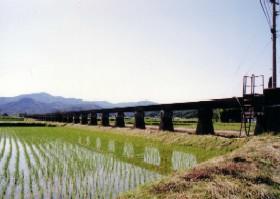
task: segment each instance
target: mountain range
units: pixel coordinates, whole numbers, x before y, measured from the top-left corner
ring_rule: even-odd
[[[85,101],[81,99],[73,98],[66,98],[59,96],[54,96],[47,93],[42,92],[42,93],[25,94],[13,97],[0,97],[0,113],[2,114],[6,113],[10,115],[13,114],[25,113],[28,114],[38,114],[54,112],[65,111],[74,111],[95,109],[108,108],[118,107],[135,106],[147,105],[156,104],[156,103],[149,101],[130,102],[120,103],[112,103],[105,101]]]

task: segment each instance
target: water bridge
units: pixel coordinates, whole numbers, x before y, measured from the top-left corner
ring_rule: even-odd
[[[248,93],[246,96],[220,99],[214,99],[206,101],[187,102],[183,103],[161,104],[151,105],[145,106],[123,107],[89,110],[65,112],[60,112],[44,114],[28,115],[27,117],[42,121],[46,121],[70,123],[78,123],[86,125],[98,125],[98,114],[101,115],[101,126],[109,126],[110,122],[109,118],[110,114],[116,114],[115,123],[115,127],[125,127],[125,113],[133,111],[135,120],[134,125],[135,128],[144,129],[146,128],[145,123],[145,112],[156,111],[160,111],[160,119],[159,130],[174,131],[173,122],[173,112],[183,110],[198,110],[198,121],[196,131],[197,134],[213,134],[214,132],[212,118],[214,109],[227,109],[236,108],[242,111],[248,100]],[[252,119],[255,119],[256,125],[255,133],[260,133],[266,131],[280,131],[280,88],[273,88],[269,89],[264,89],[263,94],[255,95],[251,95],[251,103],[250,105],[253,111]]]

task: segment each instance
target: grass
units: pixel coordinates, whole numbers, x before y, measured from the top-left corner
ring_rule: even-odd
[[[0,121],[24,121],[24,118],[22,117],[8,116],[0,116]]]
[[[173,124],[176,129],[176,127],[179,128],[196,129],[198,120],[197,118],[189,118],[191,119],[181,118],[180,118],[177,117],[173,118]],[[213,125],[215,130],[222,131],[240,131],[241,123],[235,122],[225,123],[218,121],[213,120]],[[150,117],[145,117],[145,123],[148,127],[150,125],[155,126],[159,126],[160,122],[160,119],[157,117],[154,118]],[[135,124],[134,123],[134,118],[132,117],[126,117],[125,119],[125,123],[131,125]],[[115,121],[115,119],[116,118],[112,117],[110,119],[110,124],[113,125],[114,125]],[[253,131],[255,127],[255,122],[252,122],[251,127],[251,131]],[[101,124],[101,123],[99,120],[99,124]]]
[[[195,198],[253,198],[267,198],[276,199],[280,197],[280,136],[266,135],[259,137],[255,137],[249,140],[247,144],[231,153],[221,157],[213,159],[203,163],[188,171],[183,171],[172,175],[155,183],[143,186],[129,193],[123,194],[120,199],[135,198]]]
[[[217,122],[213,122],[213,126],[215,130],[224,131],[240,131],[241,123],[227,123]],[[175,127],[182,127],[192,129],[196,129],[197,124],[195,121],[194,123],[184,124],[178,124],[174,123]],[[252,123],[251,126],[251,131],[253,131],[255,127],[255,123]]]

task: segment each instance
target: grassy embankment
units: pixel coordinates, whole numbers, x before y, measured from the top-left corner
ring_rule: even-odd
[[[235,150],[231,153],[218,158],[214,158],[197,166],[191,170],[178,172],[158,182],[151,184],[145,185],[132,192],[125,194],[119,198],[125,199],[130,198],[205,198],[250,198],[254,199],[261,198],[268,198],[275,199],[280,198],[280,136],[266,135],[263,136],[250,138],[247,144]]]

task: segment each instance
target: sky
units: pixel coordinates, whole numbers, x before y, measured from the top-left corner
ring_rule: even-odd
[[[59,96],[81,98],[85,100],[104,100],[112,102],[122,102],[148,100],[162,103],[183,102],[238,96],[242,96],[242,81],[243,75],[264,74],[266,83],[271,75],[271,40],[270,31],[258,0],[127,0],[0,0],[0,96],[14,96],[25,93],[44,92]]]

